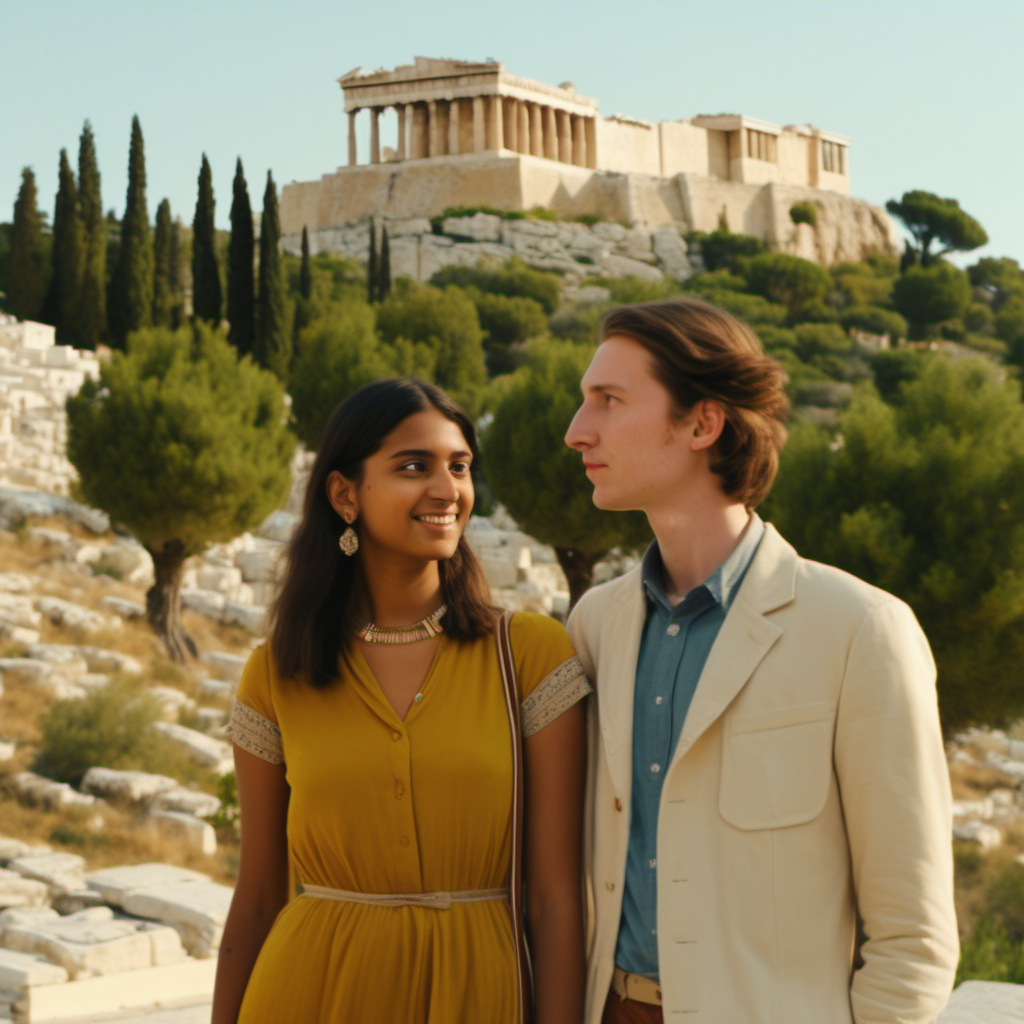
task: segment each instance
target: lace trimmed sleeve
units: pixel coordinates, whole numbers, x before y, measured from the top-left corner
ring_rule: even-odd
[[[282,764],[284,760],[280,729],[272,722],[236,698],[233,702],[230,718],[225,734],[226,739],[235,743],[244,750],[273,764]]]
[[[592,691],[591,687],[579,658],[574,656],[565,661],[551,672],[521,704],[522,729],[524,738],[535,734],[556,719],[569,708]]]

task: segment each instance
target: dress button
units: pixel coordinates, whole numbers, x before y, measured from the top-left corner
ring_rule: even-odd
[[[674,637],[678,635],[680,631],[680,627],[678,623],[673,623],[668,626],[666,631],[669,636]]]
[[[655,701],[654,701],[656,705],[661,705],[663,702],[663,697],[659,695],[655,699]]]
[[[648,864],[649,862],[649,867],[652,869],[656,868],[657,863],[656,859],[652,858],[650,858]]]
[[[408,847],[410,843],[410,839],[406,836],[400,836],[399,842],[402,847]]]
[[[397,782],[395,788],[395,792],[396,798],[401,798],[404,793],[404,787],[401,782]]]
[[[415,702],[420,702],[423,698],[423,694],[421,693],[417,693],[414,698]]]
[[[394,741],[399,741],[401,738],[401,733],[397,731],[392,731],[392,737]]]
[[[650,771],[654,774],[660,773],[661,767],[658,763],[653,763],[650,768]]]
[[[607,890],[611,892],[615,890],[615,882],[607,882],[606,885]]]
[[[622,808],[622,804],[620,798],[616,797],[614,802],[615,808],[617,812],[621,812]]]

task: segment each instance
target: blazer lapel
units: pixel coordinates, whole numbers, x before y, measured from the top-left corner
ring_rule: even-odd
[[[646,614],[646,606],[639,572],[637,568],[627,575],[631,583],[623,582],[622,599],[610,610],[609,621],[601,641],[601,664],[596,683],[601,733],[609,768],[617,795],[628,797],[631,790],[631,768],[634,694],[637,661]]]
[[[766,524],[766,531],[711,650],[692,701],[672,761],[677,762],[722,713],[746,684],[764,657],[782,634],[782,629],[766,617],[767,613],[789,603],[795,595],[795,581],[798,559],[796,552],[777,532],[771,524]]]

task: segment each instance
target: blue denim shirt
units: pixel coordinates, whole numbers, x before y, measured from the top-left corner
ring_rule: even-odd
[[[617,966],[628,972],[658,979],[657,918],[657,834],[659,807],[663,781],[709,653],[763,535],[765,523],[755,514],[733,552],[703,583],[694,588],[673,608],[665,596],[661,556],[656,540],[649,547],[642,562],[642,582],[647,600],[647,616],[638,657],[634,698],[630,832],[622,910],[615,960]]]

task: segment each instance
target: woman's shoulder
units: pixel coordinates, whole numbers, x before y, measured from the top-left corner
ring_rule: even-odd
[[[541,613],[521,611],[513,614],[510,621],[510,632],[513,644],[520,639],[525,642],[559,644],[571,645],[565,627],[561,622],[549,615]]]

